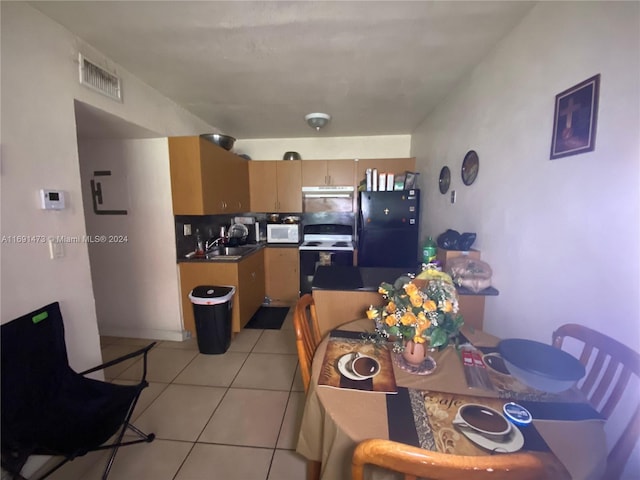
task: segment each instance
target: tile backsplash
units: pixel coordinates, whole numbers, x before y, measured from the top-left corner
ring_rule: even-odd
[[[247,213],[245,214],[213,215],[179,215],[175,217],[176,250],[178,259],[184,258],[186,254],[194,251],[196,247],[196,229],[201,233],[204,241],[210,238],[217,238],[221,227],[224,226],[229,227],[237,216],[254,217],[260,224],[261,235],[264,239],[266,235],[267,214],[261,213]],[[315,224],[341,224],[353,226],[355,235],[355,215],[351,213],[342,213],[325,212],[321,213],[310,213],[306,214],[292,213],[291,215],[300,216],[302,225]],[[254,230],[249,228],[248,243],[255,242]],[[185,225],[190,225],[191,235],[184,235]],[[281,219],[289,214],[281,212]]]

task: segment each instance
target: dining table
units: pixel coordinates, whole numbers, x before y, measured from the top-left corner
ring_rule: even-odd
[[[362,318],[339,326],[324,337],[315,351],[309,388],[307,392],[296,451],[308,460],[321,463],[320,479],[325,480],[347,480],[351,478],[351,458],[356,445],[363,440],[374,438],[389,439],[445,453],[491,455],[509,455],[498,449],[493,449],[482,442],[470,442],[474,435],[464,435],[464,430],[453,425],[452,419],[460,405],[470,402],[485,405],[496,410],[505,403],[513,401],[530,409],[533,420],[528,426],[511,425],[524,440],[523,449],[542,458],[550,478],[588,480],[602,478],[606,463],[607,450],[603,418],[588,415],[581,417],[579,412],[591,409],[576,388],[552,395],[529,390],[514,393],[504,389],[508,382],[493,389],[469,385],[459,343],[449,345],[431,353],[435,366],[432,372],[416,372],[406,368],[398,353],[391,352],[391,346],[372,342],[370,334],[376,329],[373,320]],[[345,379],[334,351],[339,340],[346,342],[339,348],[360,348],[363,352],[389,351],[390,365],[375,378],[377,388],[362,388],[357,381]],[[470,348],[490,351],[496,347],[500,339],[483,331],[463,326],[461,330],[462,338]],[[392,472],[372,467],[367,472],[370,479],[381,480],[400,478]]]

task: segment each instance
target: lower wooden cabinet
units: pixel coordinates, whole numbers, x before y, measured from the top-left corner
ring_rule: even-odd
[[[264,250],[260,250],[237,262],[187,262],[179,264],[181,294],[184,329],[190,331],[193,336],[197,336],[192,305],[188,297],[192,289],[201,285],[222,285],[235,286],[236,290],[233,300],[232,323],[232,332],[237,333],[244,327],[263,302],[265,293],[264,274]]]
[[[267,247],[265,250],[265,290],[266,294],[272,301],[292,304],[298,300],[300,287],[299,272],[299,250],[296,246],[291,248],[285,247],[271,248]]]

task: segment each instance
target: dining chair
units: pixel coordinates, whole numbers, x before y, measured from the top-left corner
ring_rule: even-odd
[[[612,415],[633,375],[635,382],[640,381],[640,354],[618,341],[604,334],[579,324],[564,324],[552,334],[552,344],[561,350],[565,338],[569,337],[579,341],[582,347],[579,360],[586,367],[587,372],[579,388],[588,399],[591,405],[607,419]],[[629,416],[629,421],[607,457],[607,469],[604,478],[615,479],[620,477],[640,435],[640,403]]]
[[[293,319],[296,336],[296,343],[301,373],[305,394],[308,392],[311,375],[311,367],[314,354],[317,347],[320,342],[321,338],[318,326],[316,310],[313,296],[310,294],[304,294],[297,302],[294,311]],[[321,468],[321,462],[309,460],[307,463],[307,480],[316,480],[320,478]]]
[[[305,394],[308,390],[311,376],[311,365],[315,351],[321,339],[318,327],[316,311],[314,300],[312,294],[304,294],[298,301],[295,308],[293,318],[296,337],[296,344]]]
[[[463,456],[436,452],[385,439],[369,439],[361,442],[356,446],[352,458],[352,480],[364,480],[364,466],[368,464],[373,465],[404,474],[404,480],[428,479],[433,480],[458,480],[463,478],[467,480],[537,480],[548,477],[544,462],[534,455],[527,453],[518,453],[481,456]]]

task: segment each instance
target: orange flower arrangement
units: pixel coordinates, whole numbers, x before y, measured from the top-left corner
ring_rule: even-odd
[[[399,278],[393,285],[385,282],[380,285],[378,291],[388,302],[382,307],[370,307],[367,312],[368,319],[376,321],[376,332],[385,339],[396,339],[395,350],[402,350],[401,342],[411,340],[417,343],[429,342],[431,347],[447,346],[450,338],[456,335],[463,323],[462,316],[458,314],[458,305],[457,292],[452,280],[448,275],[440,271],[428,269],[423,272],[415,279],[405,276]]]

